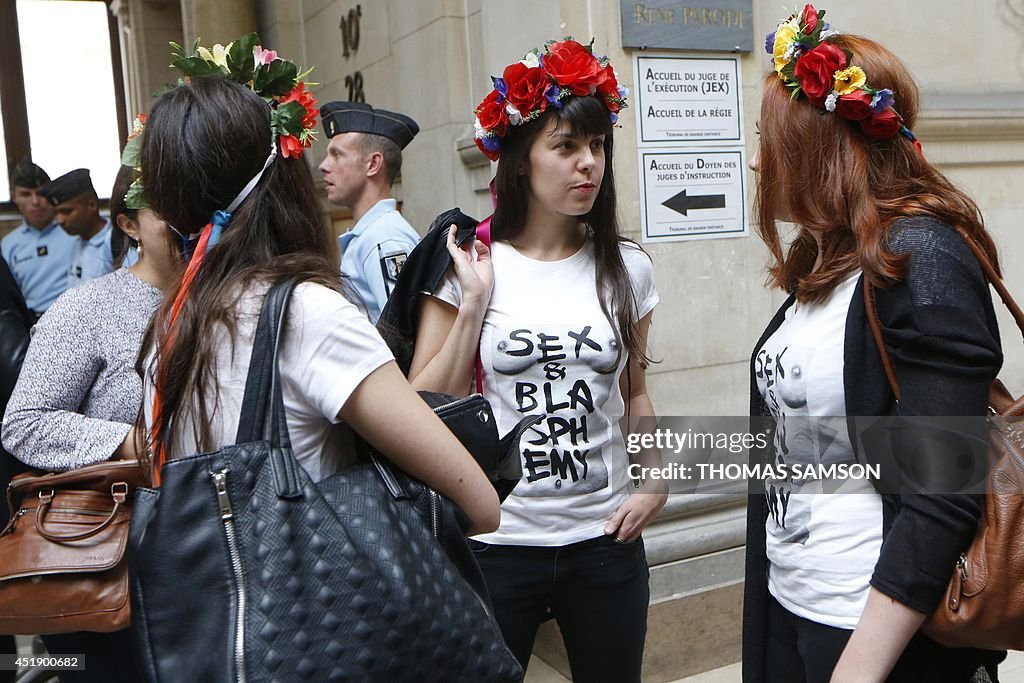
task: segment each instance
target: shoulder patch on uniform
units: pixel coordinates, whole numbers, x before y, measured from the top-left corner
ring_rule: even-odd
[[[382,272],[387,279],[396,282],[402,269],[409,255],[403,251],[393,251],[381,255],[381,268]]]

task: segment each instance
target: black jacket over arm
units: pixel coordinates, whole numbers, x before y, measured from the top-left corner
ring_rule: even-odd
[[[887,350],[892,359],[901,390],[900,416],[980,416],[986,413],[989,386],[1003,363],[998,330],[988,285],[979,264],[960,236],[946,224],[924,216],[899,220],[891,227],[887,244],[893,253],[910,255],[905,280],[886,289],[876,289],[876,305]],[[951,577],[957,557],[974,539],[983,499],[975,494],[925,495],[905,492],[883,494],[883,545],[870,583],[875,589],[922,613],[935,610]],[[868,326],[861,277],[848,311],[844,348],[844,389],[848,417],[897,415],[897,404],[889,387],[874,338]],[[767,505],[761,484],[753,481],[748,506],[743,642],[743,681],[751,683],[763,681],[768,606],[766,536]],[[751,364],[751,428],[774,429],[774,422],[758,391]],[[775,315],[756,346],[752,358],[780,325],[794,300],[791,296]],[[932,458],[926,463],[929,480],[942,481],[949,458]],[[953,656],[983,663],[991,660],[993,654],[975,650],[957,650]],[[861,460],[875,464],[877,453],[857,453]],[[759,461],[770,454],[752,452],[751,457]],[[857,438],[850,438],[857,450]]]

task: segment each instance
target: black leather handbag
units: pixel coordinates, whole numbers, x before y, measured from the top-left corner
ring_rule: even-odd
[[[252,681],[519,681],[524,674],[504,643],[489,607],[480,574],[460,528],[457,506],[372,453],[367,461],[314,483],[292,454],[277,369],[277,351],[293,280],[271,288],[258,321],[236,444],[217,451],[169,461],[163,468],[160,489],[139,489],[130,530],[133,629],[144,674],[149,681]]]

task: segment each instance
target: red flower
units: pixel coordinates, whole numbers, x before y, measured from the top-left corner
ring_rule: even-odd
[[[494,131],[497,135],[501,136],[505,134],[509,120],[504,101],[499,103],[497,98],[502,97],[497,90],[493,90],[481,103],[476,110],[476,114],[482,128],[490,131]]]
[[[803,33],[807,34],[811,34],[815,29],[818,23],[818,15],[816,9],[810,4],[806,4],[802,16],[804,27]]]
[[[581,44],[573,40],[552,43],[543,59],[544,70],[561,86],[567,87],[573,95],[586,95],[593,94],[598,86],[605,80],[606,76],[597,59]]]
[[[835,72],[846,67],[847,63],[847,56],[842,50],[831,44],[823,42],[808,52],[804,54],[797,60],[794,72],[795,77],[804,92],[812,102],[819,106],[833,89],[835,81]]]
[[[285,158],[300,158],[303,152],[303,147],[298,138],[292,135],[281,135],[279,139],[282,156]]]
[[[597,87],[597,93],[604,101],[610,112],[616,113],[620,111],[621,107],[619,102],[620,96],[618,90],[619,85],[615,76],[612,66],[608,63],[603,70],[603,80]]]
[[[542,112],[546,109],[547,103],[544,94],[550,84],[544,70],[538,67],[528,67],[520,61],[505,67],[502,77],[507,87],[506,99],[517,108],[524,118],[531,112],[537,109]]]
[[[879,113],[873,115],[860,121],[860,125],[863,131],[867,136],[875,139],[884,140],[891,138],[898,133],[902,124],[902,118],[891,107]]]
[[[871,104],[873,96],[863,90],[859,90],[846,95],[839,96],[836,106],[836,113],[844,119],[859,121],[872,115]]]
[[[282,104],[292,101],[296,101],[306,109],[306,113],[303,118],[303,128],[308,129],[315,128],[317,121],[317,100],[305,88],[305,82],[299,82],[281,101]]]

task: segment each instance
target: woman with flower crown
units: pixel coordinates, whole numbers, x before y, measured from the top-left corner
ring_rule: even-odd
[[[234,444],[256,325],[265,295],[273,283],[297,277],[302,281],[291,294],[279,368],[286,420],[295,457],[316,482],[350,459],[353,446],[335,426],[343,421],[401,468],[446,495],[461,507],[478,533],[497,527],[498,497],[476,462],[405,380],[386,345],[364,315],[344,294],[336,244],[322,215],[309,166],[302,153],[312,142],[316,103],[308,93],[294,64],[259,46],[252,33],[224,48],[180,54],[173,65],[186,75],[180,84],[159,97],[152,106],[141,143],[142,198],[178,232],[194,237],[187,269],[154,317],[144,343],[145,410],[156,476],[165,461]],[[394,415],[400,415],[405,429],[394,430]]]
[[[409,381],[416,387],[462,396],[470,392],[479,350],[480,388],[491,403],[502,432],[529,414],[542,419],[521,438],[523,478],[502,505],[502,524],[495,533],[478,536],[473,543],[507,644],[525,668],[540,623],[554,617],[564,637],[574,681],[639,681],[649,599],[648,572],[641,533],[665,502],[665,493],[652,484],[630,492],[625,477],[625,449],[617,419],[654,417],[645,382],[647,333],[657,298],[650,259],[638,246],[618,235],[612,158],[613,126],[626,97],[606,59],[596,58],[589,47],[567,38],[508,66],[477,110],[477,146],[498,165],[495,181],[496,207],[490,225],[491,248],[477,240],[474,248],[457,248],[453,225],[447,239],[453,265],[431,297],[424,295]]]
[[[942,599],[959,557],[973,539],[981,511],[981,496],[955,492],[957,457],[931,450],[899,473],[890,470],[913,452],[914,439],[895,449],[895,460],[885,460],[883,443],[857,428],[857,418],[875,416],[984,416],[989,386],[1003,361],[992,303],[981,267],[967,243],[972,241],[997,266],[996,250],[975,203],[929,163],[911,130],[918,115],[918,90],[906,67],[884,47],[866,38],[835,33],[824,21],[824,13],[809,5],[780,24],[765,44],[776,68],[765,80],[759,125],[759,149],[749,164],[758,176],[754,215],[771,256],[770,282],[790,294],[756,345],[752,358],[751,415],[774,436],[767,451],[751,453],[756,463],[865,462],[883,467],[879,480],[843,483],[842,495],[821,494],[822,482],[768,481],[749,499],[744,609],[743,679],[747,682],[943,682],[992,681],[1002,653],[941,647],[919,629]],[[901,393],[898,401],[890,388],[871,324],[876,312]],[[789,245],[783,244],[777,221],[796,223],[798,230]]]

